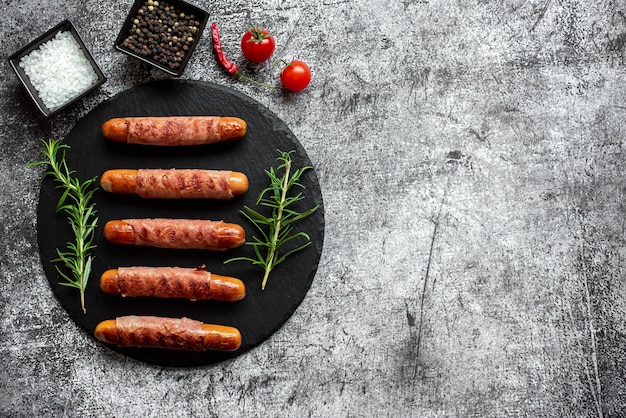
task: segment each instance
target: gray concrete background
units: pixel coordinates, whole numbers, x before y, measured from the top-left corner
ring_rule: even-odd
[[[76,327],[51,293],[39,260],[35,230],[40,171],[24,166],[39,156],[39,137],[62,138],[84,114],[105,99],[142,82],[167,77],[111,49],[130,2],[9,0],[1,3],[0,160],[2,242],[0,246],[0,416],[219,416],[349,416],[480,417],[626,416],[626,327],[625,86],[626,2],[530,0],[490,1],[197,1],[221,27],[226,52],[243,65],[237,44],[249,21],[266,23],[277,37],[276,58],[302,58],[313,68],[313,84],[301,95],[265,90],[229,78],[216,64],[206,32],[183,77],[220,83],[250,95],[280,116],[304,145],[320,177],[326,209],[326,239],[318,274],[304,302],[285,326],[264,344],[233,360],[210,367],[173,369],[151,366],[112,353]],[[9,53],[66,17],[74,22],[110,80],[96,93],[49,121],[40,117],[5,60]],[[260,81],[275,82],[275,71],[262,67],[253,74]]]

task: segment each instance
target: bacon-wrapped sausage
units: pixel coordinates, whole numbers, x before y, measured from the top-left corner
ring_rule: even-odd
[[[171,116],[169,117],[137,117],[115,118],[106,121],[102,126],[102,133],[106,139],[117,142],[136,144],[162,146],[179,146],[207,144],[240,139],[246,134],[247,128],[246,122],[240,118],[232,117],[206,116]]]
[[[239,225],[220,221],[185,219],[152,218],[148,219],[135,219],[113,220],[106,223],[104,229],[104,235],[107,240],[113,243],[131,245],[178,249],[199,249],[219,251],[240,246],[245,242],[245,230]]]
[[[136,194],[145,198],[158,198],[169,199],[180,198],[213,199],[227,200],[245,193],[248,188],[248,177],[243,173],[225,170],[173,169],[115,169],[104,172],[100,179],[100,185],[105,191],[113,193]]]
[[[180,298],[194,300],[214,300],[232,302],[245,298],[245,285],[241,280],[232,277],[213,274],[204,268],[154,267],[135,266],[133,267],[122,267],[105,271],[100,278],[100,286],[102,291],[108,294],[118,294],[122,296],[137,297]]]
[[[205,324],[199,321],[187,318],[168,318],[152,316],[122,316],[115,319],[106,320],[99,323],[95,329],[94,336],[100,341],[111,344],[115,344],[121,347],[139,347],[164,348],[177,350],[196,351],[214,350],[221,351],[235,351],[241,346],[241,334],[237,328],[219,325]]]

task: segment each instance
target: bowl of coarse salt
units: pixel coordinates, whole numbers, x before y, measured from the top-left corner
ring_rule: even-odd
[[[68,19],[60,23],[9,57],[10,64],[20,80],[39,109],[46,117],[50,117],[71,105],[104,83],[106,78],[84,43],[73,24]]]

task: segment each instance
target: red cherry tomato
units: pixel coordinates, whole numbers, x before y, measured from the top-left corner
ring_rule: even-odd
[[[303,90],[308,86],[311,80],[311,71],[307,64],[299,60],[293,60],[283,68],[280,74],[280,78],[281,82],[286,89],[296,92]]]
[[[253,27],[242,36],[241,43],[241,48],[244,56],[249,60],[253,62],[260,63],[268,60],[275,50],[275,41],[273,36],[267,30],[257,27]]]

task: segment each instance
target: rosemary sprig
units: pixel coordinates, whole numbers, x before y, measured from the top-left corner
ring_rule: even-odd
[[[56,140],[49,140],[41,140],[45,147],[41,153],[46,160],[29,163],[28,166],[48,165],[50,169],[44,173],[42,179],[48,176],[53,177],[58,184],[57,188],[62,189],[63,192],[56,206],[56,212],[64,212],[74,233],[75,242],[66,242],[67,248],[64,252],[56,248],[58,257],[50,261],[54,263],[61,263],[69,272],[62,270],[57,264],[55,267],[62,280],[59,284],[65,286],[79,289],[81,307],[86,314],[85,291],[91,270],[93,257],[90,253],[96,247],[93,243],[94,233],[98,220],[96,214],[95,205],[91,200],[96,189],[89,189],[98,177],[94,177],[83,182],[74,177],[75,171],[69,169],[65,159],[66,151],[71,147]]]
[[[312,167],[306,166],[293,171],[291,155],[294,151],[284,152],[279,150],[280,156],[276,158],[276,162],[281,164],[264,171],[270,180],[270,185],[261,192],[255,204],[271,208],[271,215],[267,216],[247,206],[240,213],[255,225],[261,237],[254,236],[252,241],[245,243],[253,247],[256,258],[248,257],[239,257],[228,259],[225,263],[236,261],[249,261],[260,266],[265,270],[261,286],[264,291],[270,272],[290,255],[307,247],[311,244],[309,235],[304,232],[295,232],[292,224],[312,214],[318,209],[318,205],[301,213],[289,207],[305,198],[301,192],[293,196],[287,196],[293,186],[305,188],[299,181],[303,173]],[[303,238],[306,242],[294,248],[286,249],[285,245],[298,238]]]

